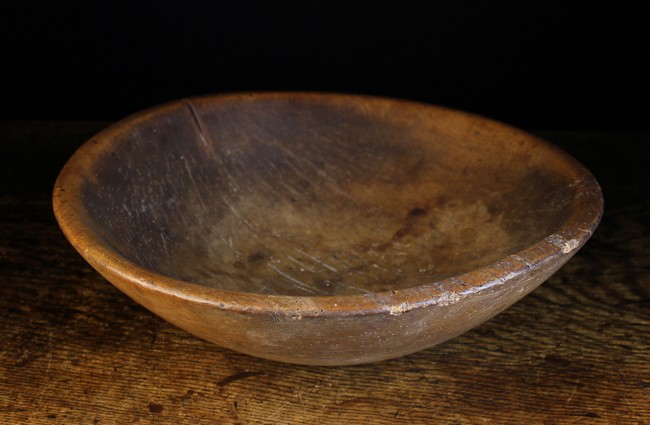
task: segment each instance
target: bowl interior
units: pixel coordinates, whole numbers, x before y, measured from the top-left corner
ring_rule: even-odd
[[[575,195],[572,183],[576,178],[564,154],[520,131],[467,114],[413,103],[356,97],[295,94],[204,98],[173,103],[138,115],[95,137],[99,147],[91,159],[92,176],[82,187],[82,200],[94,229],[113,250],[139,266],[186,281],[234,291],[284,295],[341,295],[396,290],[429,283],[484,266],[533,244],[554,232],[566,219],[566,212]]]

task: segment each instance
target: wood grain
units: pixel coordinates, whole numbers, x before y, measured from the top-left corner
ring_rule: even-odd
[[[66,123],[1,123],[0,128],[0,272],[0,423],[171,423],[469,423],[647,423],[650,419],[650,240],[650,166],[642,152],[650,137],[637,135],[546,134],[591,168],[603,187],[607,204],[604,220],[589,244],[542,287],[491,321],[440,346],[396,360],[360,366],[336,368],[296,366],[257,359],[220,348],[173,327],[135,304],[96,274],[69,245],[57,227],[51,212],[50,193],[56,173],[72,151],[101,125]]]

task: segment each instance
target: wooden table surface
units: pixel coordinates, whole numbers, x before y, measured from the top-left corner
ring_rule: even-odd
[[[0,122],[0,423],[128,424],[133,423],[261,423],[278,424],[361,423],[650,423],[650,161],[647,155],[650,135],[567,133],[541,134],[566,149],[590,168],[602,185],[607,207],[601,227],[576,257],[536,291],[500,315],[472,331],[436,347],[400,359],[373,364],[335,368],[298,366],[267,361],[228,351],[187,334],[138,306],[93,271],[66,241],[53,218],[50,195],[54,180],[63,163],[84,140],[103,127],[103,123],[43,122]]]

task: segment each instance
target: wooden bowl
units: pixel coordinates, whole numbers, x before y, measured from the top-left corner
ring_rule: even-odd
[[[177,326],[224,347],[268,359],[303,364],[326,365],[355,364],[393,358],[428,348],[477,326],[526,295],[562,266],[588,239],[599,223],[604,202],[597,182],[586,169],[563,152],[522,131],[477,116],[413,102],[348,95],[273,93],[217,96],[178,101],[137,114],[106,129],[82,146],[63,168],[54,190],[54,212],[67,238],[94,268],[135,301]]]

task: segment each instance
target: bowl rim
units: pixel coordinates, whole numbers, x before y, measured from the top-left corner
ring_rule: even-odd
[[[335,317],[380,314],[400,315],[414,309],[435,305],[450,305],[470,296],[497,286],[514,282],[543,263],[553,261],[563,256],[572,256],[590,237],[602,219],[604,203],[601,189],[595,178],[582,164],[559,148],[522,130],[482,116],[449,108],[413,101],[374,96],[315,92],[243,92],[192,97],[173,101],[138,112],[111,125],[88,140],[75,152],[63,167],[54,185],[52,197],[54,214],[64,234],[77,251],[101,274],[115,276],[145,291],[154,291],[168,296],[225,310],[238,312],[307,317]],[[564,161],[576,177],[573,183],[576,195],[569,206],[569,214],[553,233],[516,253],[479,268],[443,279],[403,289],[382,292],[345,295],[283,295],[240,292],[216,288],[164,275],[134,263],[111,248],[100,235],[92,231],[87,223],[93,220],[85,209],[80,195],[85,176],[89,174],[95,159],[100,158],[103,151],[109,148],[113,139],[131,126],[154,117],[188,102],[220,103],[271,98],[361,101],[366,100],[448,112],[496,125],[526,137],[530,142],[540,146],[557,161]]]

